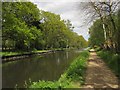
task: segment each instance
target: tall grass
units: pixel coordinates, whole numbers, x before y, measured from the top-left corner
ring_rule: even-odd
[[[89,56],[89,52],[88,51],[84,51],[82,52],[81,52],[79,56],[74,60],[73,61],[66,71],[62,74],[58,81],[43,81],[45,80],[37,82],[33,82],[29,87],[30,88],[43,88],[47,89],[54,88],[59,88],[57,89],[62,88],[79,88],[81,83],[82,85],[84,82],[84,77],[86,69],[87,64],[87,60]],[[78,83],[79,83],[79,85],[75,84]]]

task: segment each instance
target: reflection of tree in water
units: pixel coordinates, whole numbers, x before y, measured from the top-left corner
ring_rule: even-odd
[[[23,87],[24,83],[24,81],[29,82],[29,78],[30,78],[32,82],[40,80],[55,80],[59,79],[59,78],[64,72],[64,70],[66,70],[72,61],[78,54],[78,53],[72,51],[66,52],[68,51],[61,51],[57,52],[44,55],[43,57],[39,56],[32,56],[28,58],[25,58],[14,63],[9,64],[5,63],[3,68],[3,87],[14,87],[17,83],[18,87]],[[8,65],[5,65],[6,64]]]
[[[66,52],[66,56],[68,60],[68,55],[69,57],[68,53],[69,52]]]

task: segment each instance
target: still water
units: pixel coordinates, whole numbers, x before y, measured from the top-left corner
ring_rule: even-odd
[[[53,80],[51,81],[58,80],[60,78],[61,74],[65,73],[64,72],[68,67],[73,60],[74,59],[78,56],[80,52],[78,51],[58,51],[58,52],[47,54],[42,56],[42,57],[38,55],[35,55],[21,60],[17,61],[10,62],[3,64],[2,69],[2,87],[5,88],[14,88],[16,85],[17,83],[18,87],[23,88],[26,81],[27,83],[31,80],[29,80],[30,78],[33,83],[33,81],[46,80]]]

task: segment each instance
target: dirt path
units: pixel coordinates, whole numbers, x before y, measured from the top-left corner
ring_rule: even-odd
[[[90,58],[89,56],[87,71],[86,71],[85,86],[84,84],[82,88],[85,90],[84,88],[87,88],[87,90],[91,90],[90,88],[92,88],[92,90],[96,90],[94,89],[96,88],[108,88],[104,90],[113,90],[113,88],[117,88],[114,90],[118,90],[118,80],[117,78],[112,72],[105,64],[101,58],[97,56],[96,52],[92,49],[90,53]],[[100,90],[102,89],[98,89]]]

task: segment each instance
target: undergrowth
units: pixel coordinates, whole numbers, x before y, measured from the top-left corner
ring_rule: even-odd
[[[120,64],[119,66],[120,62],[120,55],[118,54],[113,53],[109,51],[102,50],[97,52],[98,54],[105,62],[116,75],[120,77]]]

